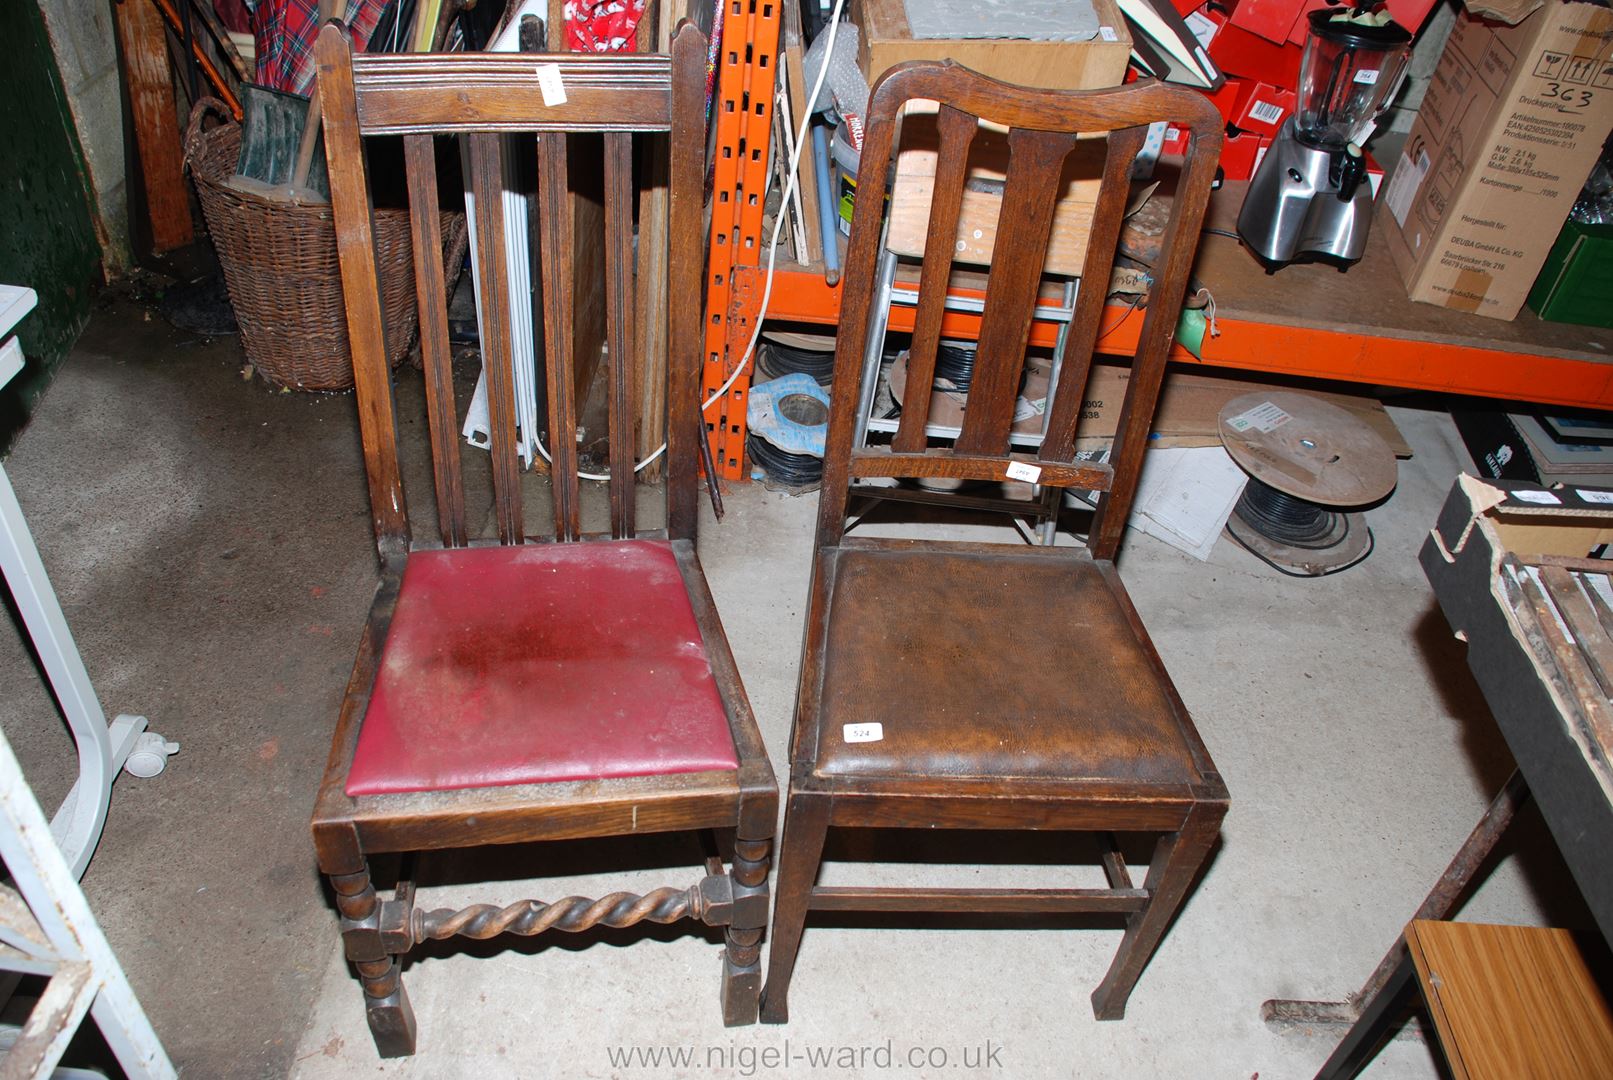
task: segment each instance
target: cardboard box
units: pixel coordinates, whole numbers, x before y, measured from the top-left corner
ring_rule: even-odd
[[[1308,30],[1306,16],[1310,11],[1329,6],[1346,6],[1342,2],[1336,5],[1324,0],[1238,0],[1231,14],[1230,23],[1275,43],[1303,44]],[[1392,19],[1414,35],[1420,30],[1432,9],[1435,0],[1385,0]]]
[[[1159,156],[1164,157],[1183,158],[1187,152],[1189,143],[1189,132],[1173,125],[1169,125],[1165,128]]]
[[[1227,76],[1223,85],[1219,90],[1205,94],[1221,115],[1224,122],[1229,123],[1235,114],[1240,94],[1243,89],[1244,80],[1233,76]]]
[[[1306,0],[1298,8],[1295,19],[1290,28],[1287,40],[1291,44],[1302,47],[1309,33],[1309,23],[1308,16],[1311,11],[1326,7],[1333,6],[1326,0]],[[1415,35],[1417,27],[1405,27]]]
[[[1540,475],[1526,447],[1508,415],[1501,411],[1473,411],[1459,410],[1452,413],[1452,419],[1480,475],[1495,479],[1517,480],[1539,483]]]
[[[1292,91],[1297,87],[1302,50],[1299,46],[1275,43],[1230,23],[1224,23],[1224,17],[1212,12],[1204,12],[1204,18],[1213,24],[1221,19],[1205,47],[1212,60],[1227,73],[1257,80]]]
[[[1220,162],[1225,180],[1247,180],[1252,176],[1258,161],[1263,155],[1263,150],[1269,146],[1270,139],[1251,132],[1245,131],[1226,137]]]
[[[1453,420],[1480,474],[1489,478],[1551,484],[1560,483],[1613,484],[1613,451],[1604,445],[1588,444],[1577,448],[1578,454],[1567,453],[1533,417],[1496,411],[1458,411],[1452,413]],[[1567,460],[1576,457],[1584,460]]]
[[[1297,106],[1297,100],[1294,91],[1257,80],[1248,80],[1243,83],[1229,123],[1240,130],[1266,136],[1274,136]]]
[[[1378,203],[1377,223],[1412,299],[1505,320],[1516,316],[1613,125],[1613,10],[1588,3],[1552,0],[1513,28],[1459,14],[1403,152]]]
[[[1114,0],[1093,0],[1100,22],[1099,37],[1087,42],[1043,41],[1003,38],[913,39],[908,23],[904,0],[852,0],[851,17],[860,29],[858,65],[870,84],[892,66],[910,60],[952,60],[984,74],[1018,85],[1058,89],[1093,89],[1122,84],[1131,52],[1131,36]]]
[[[889,202],[890,212],[885,247],[894,254],[922,258],[927,242],[931,205],[938,166],[940,138],[933,112],[912,112],[904,118]],[[1006,133],[984,128],[976,133],[969,150],[968,179],[960,204],[953,260],[959,266],[989,266],[999,230],[1003,188],[1011,158]],[[1097,138],[1081,140],[1064,161],[1045,264],[1046,273],[1079,275],[1083,268],[1087,243],[1102,177],[1106,142]]]
[[[1297,17],[1305,5],[1305,0],[1238,0],[1231,14],[1230,23],[1252,34],[1258,35],[1271,42],[1280,44],[1286,42]]]

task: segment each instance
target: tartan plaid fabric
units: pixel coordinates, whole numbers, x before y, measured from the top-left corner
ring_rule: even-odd
[[[256,82],[267,88],[306,95],[310,92],[313,79],[312,51],[318,28],[318,0],[259,0],[254,13],[253,30],[256,49]],[[363,52],[384,10],[392,0],[347,0],[337,15],[348,25],[354,50]]]

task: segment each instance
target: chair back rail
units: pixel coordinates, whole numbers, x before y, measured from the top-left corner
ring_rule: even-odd
[[[1133,496],[1223,137],[1219,113],[1198,93],[1153,82],[1096,91],[1044,91],[1011,86],[951,63],[917,62],[891,68],[874,87],[866,125],[859,188],[882,191],[888,180],[903,105],[915,99],[939,101],[937,162],[901,420],[889,447],[853,447],[860,394],[843,391],[833,396],[818,527],[819,545],[834,545],[842,537],[850,482],[873,477],[1005,479],[1011,465],[1032,466],[1042,485],[1102,492],[1088,544],[1095,558],[1113,559]],[[1175,193],[1138,347],[1109,463],[1075,461],[1075,434],[1105,307],[1107,284],[1129,195],[1129,176],[1150,122],[1167,121],[1189,133],[1190,151]],[[980,121],[1007,128],[1010,154],[986,299],[961,431],[951,447],[929,447],[926,433],[942,318],[972,141]],[[1009,441],[1036,298],[1067,157],[1080,136],[1108,134],[1080,290],[1050,396],[1044,441],[1035,455],[1011,453]],[[882,231],[881,200],[860,200],[848,249],[835,368],[835,387],[860,387],[865,376]]]
[[[582,540],[572,324],[576,300],[570,277],[576,238],[568,188],[569,133],[603,133],[610,536],[635,536],[636,413],[633,208],[634,135],[669,132],[668,291],[667,318],[667,534],[691,539],[695,532],[702,266],[700,256],[705,40],[696,28],[685,26],[675,35],[671,55],[353,55],[339,26],[322,30],[316,48],[332,199],[374,527],[383,563],[404,554],[411,543],[377,280],[364,138],[403,135],[438,531],[443,547],[471,544],[448,332],[435,140],[439,136],[463,136],[468,187],[476,199],[475,239],[489,426],[494,519],[500,543],[519,544],[529,538],[523,501],[518,411],[512,370],[511,303],[506,267],[512,249],[501,210],[507,134],[536,135],[537,223],[548,449],[555,541]],[[557,72],[564,100],[542,85]]]

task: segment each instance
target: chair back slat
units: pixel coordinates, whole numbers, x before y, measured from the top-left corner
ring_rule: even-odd
[[[444,547],[475,543],[465,488],[471,475],[459,455],[468,451],[459,433],[448,330],[443,240],[450,220],[441,188],[460,167],[475,205],[473,240],[496,535],[507,544],[528,539],[523,505],[524,455],[531,439],[549,456],[555,540],[583,539],[579,474],[576,304],[595,301],[574,269],[580,244],[603,253],[609,420],[610,535],[635,536],[635,437],[641,401],[665,409],[667,534],[692,540],[697,526],[699,399],[704,294],[702,190],[706,39],[692,25],[679,28],[670,55],[354,55],[340,24],[323,28],[316,49],[343,285],[377,543],[385,561],[404,555],[410,544],[386,341],[364,140],[374,136],[402,135],[410,228],[439,533]],[[667,229],[653,240],[668,265],[666,296],[649,312],[635,303],[635,262],[648,254],[634,240],[634,151],[640,134],[655,134],[654,146],[667,148]],[[601,237],[581,236],[577,203],[600,197],[587,170],[577,171],[587,132],[603,135],[605,220]],[[664,320],[667,361],[664,393],[639,386],[637,343],[647,333],[640,320]],[[513,325],[511,273],[524,258],[534,260],[540,331]],[[516,136],[536,137],[536,247],[511,231],[503,213],[530,191],[531,141]],[[541,332],[541,378],[513,368],[529,333]],[[544,424],[523,419],[531,392],[541,399]],[[442,156],[452,139],[463,153]]]
[[[434,142],[431,135],[411,135],[404,138],[405,167],[411,212],[412,241],[421,354],[426,380],[427,405],[437,510],[443,546],[460,548],[468,543],[455,397],[453,385],[444,275],[440,253],[443,245]]]
[[[691,26],[683,26],[674,36],[672,47],[671,124],[674,136],[670,138],[668,181],[669,277],[666,300],[667,335],[666,452],[668,533],[674,538],[694,538],[698,519],[699,440],[706,437],[702,415],[700,374],[703,364],[703,315],[705,288],[704,248],[682,246],[688,239],[702,237],[705,160],[704,139],[690,136],[705,130],[705,38]]]
[[[479,132],[467,136],[471,186],[476,202],[477,267],[481,296],[481,345],[486,384],[496,523],[502,544],[521,543],[524,537],[520,456],[516,445],[517,419],[511,363],[510,295],[506,268],[508,245],[502,208],[503,165],[501,135]]]
[[[540,136],[538,144],[539,178],[540,249],[543,283],[543,314],[551,481],[556,537],[561,540],[575,540],[580,532],[574,379],[574,316],[571,274],[574,251],[574,220],[568,194],[568,146],[565,136],[551,133]]]
[[[1052,402],[1039,458],[1048,461],[1070,461],[1074,458],[1076,432],[1093,356],[1105,310],[1114,257],[1130,191],[1126,181],[1146,138],[1146,128],[1134,127],[1111,132],[1107,140],[1103,177],[1094,211],[1075,308],[1059,362],[1059,386],[1052,388]]]
[[[953,263],[953,248],[968,168],[968,152],[979,125],[975,117],[943,103],[937,119],[939,140],[936,173],[928,222],[918,303],[907,365],[907,386],[911,388],[905,397],[899,427],[891,445],[898,452],[918,452],[925,448],[930,399],[947,289]]]
[[[1005,454],[1047,245],[1065,158],[1076,143],[1075,133],[1016,128],[1009,135],[1010,161],[1003,194],[1000,220],[1009,225],[998,233],[965,416],[955,447],[965,453]]]
[[[606,314],[610,491],[612,534],[619,537],[632,536],[634,529],[635,491],[634,369],[634,339],[631,312],[634,299],[632,215],[633,211],[633,135],[613,132],[605,136],[604,184],[605,192],[604,218],[606,253]]]
[[[1010,86],[952,63],[914,62],[888,70],[871,91],[859,180],[862,191],[884,190],[890,171],[899,114],[910,100],[940,101],[942,130],[902,417],[891,448],[856,447],[865,364],[877,362],[880,350],[869,347],[885,208],[878,199],[859,200],[847,254],[818,526],[819,546],[835,545],[843,534],[850,483],[862,477],[1024,479],[1043,485],[1103,492],[1089,545],[1097,558],[1113,558],[1133,495],[1224,133],[1218,114],[1201,94],[1153,82],[1096,91],[1055,91]],[[1110,269],[1129,195],[1129,175],[1149,123],[1168,122],[1189,133],[1188,163],[1174,192],[1163,265],[1157,267],[1121,422],[1108,463],[1074,461],[1075,433],[1105,306]],[[976,121],[1008,129],[1009,158],[976,355],[958,437],[951,447],[928,447],[924,432],[946,284],[950,276],[958,200],[968,179],[967,153],[945,149],[947,128],[959,133]],[[1010,437],[1057,199],[1067,183],[1067,160],[1081,135],[1108,137],[1073,325],[1049,397],[1045,439],[1036,454],[1010,453]]]
[[[1113,560],[1126,526],[1142,467],[1146,444],[1178,323],[1219,156],[1223,132],[1212,123],[1208,134],[1193,133],[1195,152],[1190,152],[1174,194],[1172,212],[1163,237],[1164,264],[1157,268],[1110,457],[1115,474],[1108,490],[1101,495],[1088,543],[1095,557]],[[1187,96],[1208,106],[1208,100],[1188,90]]]
[[[397,452],[395,413],[381,305],[368,182],[360,128],[356,119],[351,54],[339,32],[333,48],[326,44],[320,55],[322,118],[341,278],[346,310],[349,345],[354,367],[356,397],[377,548],[383,563],[403,556],[410,545],[410,530]],[[321,34],[321,42],[334,36],[329,27]]]

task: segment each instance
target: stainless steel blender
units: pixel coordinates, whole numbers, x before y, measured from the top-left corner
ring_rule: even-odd
[[[1238,233],[1269,272],[1294,261],[1327,260],[1346,268],[1362,256],[1372,213],[1372,195],[1360,146],[1399,88],[1409,61],[1411,35],[1383,12],[1371,10],[1371,0],[1359,0],[1355,8],[1335,7],[1312,11],[1300,67],[1296,112],[1282,127],[1253,176],[1238,218]]]

